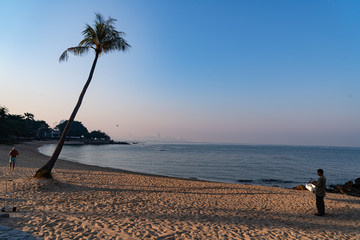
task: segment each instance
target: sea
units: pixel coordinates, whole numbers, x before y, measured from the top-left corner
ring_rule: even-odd
[[[65,145],[60,155],[61,159],[85,164],[144,173],[168,176],[228,183],[247,184],[291,188],[301,184],[303,185],[312,180],[317,180],[317,169],[322,168],[327,179],[327,185],[343,184],[346,182],[360,177],[360,147],[292,146],[252,145],[193,143],[162,143],[150,142],[125,145],[114,144],[108,145]],[[55,144],[49,144],[39,147],[39,152],[50,157],[56,146]]]

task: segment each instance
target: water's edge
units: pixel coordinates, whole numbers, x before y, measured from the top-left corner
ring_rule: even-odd
[[[316,168],[325,167],[329,176],[328,185],[343,183],[349,180],[350,175],[358,177],[360,172],[350,166],[359,162],[360,148],[352,149],[327,148],[287,146],[245,146],[185,144],[144,144],[144,146],[126,146],[121,147],[115,146],[65,146],[59,158],[66,161],[79,163],[86,165],[125,171],[133,173],[184,179],[224,183],[230,183],[279,187],[287,189],[306,184],[310,180],[317,180]],[[45,144],[38,148],[38,152],[50,157],[55,144]]]

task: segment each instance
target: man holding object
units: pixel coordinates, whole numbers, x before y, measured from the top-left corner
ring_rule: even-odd
[[[318,216],[324,216],[325,214],[325,210],[324,199],[326,192],[326,179],[324,175],[322,174],[324,173],[322,169],[318,169],[317,172],[319,178],[317,182],[314,181],[313,184],[315,185],[316,205],[318,211],[319,212],[314,215]]]

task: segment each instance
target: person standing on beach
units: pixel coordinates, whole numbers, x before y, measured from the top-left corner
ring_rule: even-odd
[[[324,199],[326,192],[326,179],[324,175],[323,176],[324,172],[322,169],[318,169],[317,172],[317,173],[319,177],[317,182],[313,182],[314,186],[315,184],[316,205],[318,213],[314,214],[317,216],[324,216],[325,214],[325,208]]]
[[[9,154],[10,158],[9,159],[9,170],[11,170],[11,166],[14,171],[16,160],[17,155],[19,155],[18,151],[13,147]]]

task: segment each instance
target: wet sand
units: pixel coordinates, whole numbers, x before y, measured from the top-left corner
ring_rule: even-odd
[[[360,198],[337,194],[327,194],[325,200],[327,216],[323,217],[316,217],[315,197],[311,192],[271,187],[218,183],[155,176],[91,166],[60,160],[56,163],[53,173],[54,180],[40,180],[32,178],[38,168],[47,161],[48,157],[41,155],[36,149],[45,142],[21,143],[16,146],[20,154],[15,171],[8,171],[8,154],[11,146],[0,145],[0,182],[1,200],[8,200],[7,205],[17,207],[17,211],[10,214],[10,218],[0,218],[0,224],[9,227],[27,232],[41,239],[360,239]],[[6,184],[12,191],[12,196],[4,195]]]

